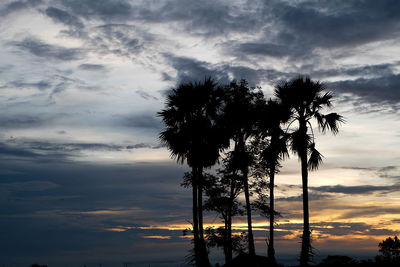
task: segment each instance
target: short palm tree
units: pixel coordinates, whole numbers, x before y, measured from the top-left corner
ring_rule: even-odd
[[[266,104],[260,106],[259,114],[258,127],[262,146],[260,154],[261,168],[266,170],[269,177],[269,205],[268,209],[269,225],[268,256],[271,261],[275,262],[274,236],[275,210],[274,190],[275,186],[275,174],[279,171],[281,161],[288,156],[287,142],[289,135],[280,127],[285,123],[286,123],[290,116],[289,109],[276,101],[270,99]]]
[[[187,83],[181,84],[167,96],[166,107],[158,114],[162,119],[166,127],[164,131],[160,133],[160,139],[167,146],[171,153],[171,157],[183,164],[185,160],[192,170],[191,180],[193,203],[193,225],[195,260],[197,266],[210,266],[204,240],[202,196],[203,196],[203,169],[214,165],[218,159],[221,150],[229,145],[229,139],[223,138],[217,122],[222,99],[222,91],[211,78],[207,78],[201,83]]]
[[[319,82],[313,82],[310,78],[299,77],[288,82],[284,82],[276,86],[275,91],[275,95],[282,105],[286,106],[291,112],[289,126],[296,122],[298,126],[291,134],[291,150],[299,156],[301,163],[303,198],[303,217],[304,221],[300,261],[300,266],[307,266],[311,253],[311,233],[309,223],[308,188],[308,170],[316,170],[322,162],[322,156],[315,148],[315,144],[311,121],[312,119],[316,120],[319,129],[324,133],[329,130],[334,134],[338,133],[340,123],[344,122],[343,117],[336,113],[325,114],[321,113],[324,108],[330,108],[332,105],[331,101],[332,95],[329,91],[324,93],[325,86]],[[311,135],[307,132],[311,130]]]

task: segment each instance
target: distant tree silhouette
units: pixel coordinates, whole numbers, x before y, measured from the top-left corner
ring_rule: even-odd
[[[315,144],[311,120],[315,118],[320,129],[324,134],[328,129],[334,134],[338,134],[339,124],[344,121],[343,117],[336,113],[322,114],[321,111],[332,106],[331,101],[332,95],[330,92],[322,93],[325,89],[324,85],[319,82],[315,82],[308,78],[300,77],[287,82],[283,82],[275,87],[275,95],[279,100],[281,104],[289,108],[291,112],[289,122],[289,126],[297,122],[298,126],[291,134],[291,149],[299,156],[301,163],[303,198],[303,212],[304,224],[300,260],[300,266],[307,266],[308,264],[311,252],[311,233],[309,223],[308,190],[308,170],[316,170],[322,162],[322,156],[315,148]],[[308,134],[308,130],[311,130],[311,135]]]
[[[266,173],[269,177],[269,181],[268,185],[269,189],[269,203],[268,207],[262,198],[266,198],[266,196],[261,196],[261,200],[257,202],[257,208],[262,211],[265,217],[269,218],[268,258],[275,263],[274,234],[275,215],[278,214],[275,210],[274,200],[275,174],[279,172],[280,162],[286,157],[288,157],[287,141],[289,136],[281,127],[282,124],[287,122],[290,116],[289,109],[276,101],[270,99],[265,105],[260,105],[258,113],[259,118],[257,123],[259,134],[257,142],[255,142],[256,148],[256,152],[259,158],[258,168],[261,168],[262,176]]]
[[[234,146],[231,157],[231,166],[241,175],[243,183],[245,196],[247,221],[248,223],[248,235],[249,255],[255,255],[254,236],[253,238],[249,184],[248,180],[249,176],[249,168],[253,161],[252,156],[247,146],[247,142],[255,133],[256,115],[258,102],[264,99],[261,91],[257,91],[250,88],[246,80],[241,80],[240,82],[232,81],[229,85],[225,87],[225,106],[223,112],[222,123],[225,129],[230,135],[234,143]]]
[[[195,260],[197,266],[210,266],[208,256],[204,239],[202,198],[203,194],[203,169],[213,166],[218,159],[220,150],[229,145],[229,139],[223,137],[224,131],[219,130],[218,118],[222,101],[222,91],[211,78],[206,78],[204,82],[194,83],[184,83],[173,89],[167,97],[165,109],[158,113],[167,128],[160,135],[160,139],[169,149],[172,157],[182,164],[185,160],[192,169],[193,224]]]
[[[400,241],[397,236],[393,237],[389,237],[379,243],[379,252],[383,255],[383,259],[384,261],[400,263]]]
[[[223,222],[225,226],[220,229],[209,229],[208,235],[211,246],[223,247],[226,264],[232,260],[232,255],[233,251],[243,251],[241,244],[242,239],[238,236],[232,237],[232,218],[237,215],[242,215],[244,214],[240,204],[237,199],[238,195],[242,192],[243,184],[241,177],[231,170],[232,153],[228,153],[228,156],[223,161],[223,168],[219,169],[217,176],[211,175],[207,175],[206,192],[208,198],[204,205],[204,209],[212,211],[216,211]]]

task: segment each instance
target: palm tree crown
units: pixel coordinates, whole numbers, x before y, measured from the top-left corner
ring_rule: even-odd
[[[316,170],[322,161],[322,156],[315,148],[315,144],[311,121],[312,119],[316,119],[318,125],[318,129],[324,134],[328,129],[334,134],[338,133],[340,123],[345,122],[343,117],[336,113],[322,114],[323,109],[332,107],[332,92],[324,92],[325,86],[318,81],[316,83],[309,78],[298,77],[299,78],[277,85],[275,91],[275,96],[280,100],[281,104],[289,108],[291,115],[289,121],[289,126],[298,121],[299,127],[291,134],[291,150],[300,156],[300,151],[305,147],[308,151],[309,158],[308,163],[308,170]],[[311,129],[311,135],[307,134],[308,129]]]
[[[219,110],[222,102],[222,92],[211,78],[207,78],[203,83],[191,83],[181,84],[168,95],[165,109],[158,113],[161,117],[166,127],[165,131],[161,132],[160,137],[161,141],[167,146],[171,153],[171,157],[182,163],[186,160],[189,166],[197,166],[208,167],[214,165],[218,158],[220,150],[228,145],[228,141],[224,141],[219,126],[216,122],[218,120]]]

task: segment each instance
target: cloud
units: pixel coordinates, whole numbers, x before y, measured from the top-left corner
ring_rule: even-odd
[[[80,66],[79,64],[79,69],[83,70],[92,71],[102,71],[106,69],[104,65],[102,64],[81,64]]]
[[[0,15],[5,16],[6,16],[11,13],[26,9],[32,7],[34,7],[44,2],[41,0],[28,0],[26,1],[14,1],[10,3],[6,4],[4,8],[0,9]]]
[[[130,116],[117,116],[118,122],[121,125],[128,127],[151,129],[158,130],[162,128],[161,120],[156,117],[155,114],[144,114],[140,115],[137,114]]]
[[[132,6],[128,1],[122,0],[105,0],[101,1],[93,0],[60,0],[60,3],[65,7],[71,10],[75,14],[86,18],[87,19],[96,18],[94,19],[113,20],[111,19],[118,20],[127,19],[130,15],[132,11]]]
[[[11,42],[11,44],[17,47],[22,50],[26,51],[36,56],[52,60],[67,61],[77,60],[82,58],[84,54],[82,49],[78,48],[67,48],[60,46],[47,44],[38,39],[32,37],[28,37],[23,40]]]
[[[64,24],[71,27],[79,28],[83,28],[85,27],[81,20],[75,16],[74,16],[63,10],[53,7],[48,7],[45,11],[46,15],[53,19],[54,21],[63,23]]]
[[[286,56],[292,54],[292,50],[285,46],[268,43],[242,43],[238,45],[238,47],[234,50],[246,54],[261,55],[265,56],[278,57],[278,58]]]
[[[400,189],[400,185],[377,186],[370,185],[350,186],[336,185],[334,186],[326,186],[314,187],[310,187],[310,190],[318,192],[333,193],[337,193],[355,195],[365,195],[370,194],[376,192],[388,193],[397,191]]]
[[[18,114],[20,115],[8,116],[4,116],[0,117],[0,124],[3,129],[17,129],[24,128],[39,127],[44,125],[50,122],[50,119],[47,119],[42,116],[26,115]]]
[[[352,45],[359,45],[377,40],[393,39],[394,33],[400,30],[399,16],[400,4],[396,1],[390,0],[378,1],[366,1],[362,3],[349,3],[345,1],[335,1],[335,4],[332,3],[311,1],[295,4],[277,4],[272,10],[276,12],[276,19],[280,21],[283,27],[279,34],[280,40],[285,40],[288,35],[292,35],[295,42],[304,46],[329,48],[334,47],[340,47]]]
[[[391,103],[400,103],[400,74],[392,74],[383,76],[371,78],[359,78],[355,80],[345,80],[329,83],[327,85],[339,92],[346,93],[351,93],[362,97],[366,100],[370,102],[378,102],[385,101]]]
[[[142,98],[146,100],[158,100],[158,98],[142,90],[136,90],[136,93]]]
[[[20,89],[32,88],[36,88],[41,91],[42,91],[51,87],[52,83],[46,80],[42,80],[37,82],[26,82],[21,80],[17,80],[17,81],[10,82],[1,87],[3,88],[8,87],[12,87]]]
[[[230,81],[228,74],[224,70],[217,66],[213,66],[206,62],[197,60],[192,58],[182,57],[178,57],[171,54],[165,54],[166,59],[177,72],[177,83],[197,81],[202,80],[207,77],[211,77],[217,81],[221,83],[226,83]]]
[[[232,33],[243,32],[249,32],[254,31],[258,28],[260,15],[257,2],[244,7],[230,1],[226,2],[222,1],[213,1],[209,0],[200,2],[196,1],[176,0],[178,1],[165,1],[160,4],[153,3],[149,5],[135,6],[134,19],[143,20],[150,23],[171,23],[172,27],[182,28],[187,32],[193,35],[198,35],[208,38],[220,35],[228,35]]]
[[[309,194],[309,200],[319,200],[323,199],[332,198],[332,196],[328,194],[327,194],[311,192]],[[283,197],[277,198],[277,201],[296,202],[299,202],[303,200],[303,199],[302,195],[299,195],[295,196]]]

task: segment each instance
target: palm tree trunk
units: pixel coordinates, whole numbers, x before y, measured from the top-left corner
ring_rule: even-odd
[[[249,255],[255,255],[255,251],[254,240],[252,229],[252,220],[251,213],[250,198],[249,193],[248,176],[248,172],[247,168],[246,168],[243,173],[244,188],[246,205],[246,209],[248,226],[248,239],[249,245],[248,243],[249,249]]]
[[[200,240],[204,240],[203,217],[203,207],[202,209],[203,203],[202,199],[203,191],[202,193],[203,187],[202,189],[203,182],[202,170],[201,166],[198,170],[198,196],[197,194],[198,200],[198,211],[199,229],[199,238]]]
[[[198,199],[197,195],[198,191],[197,185],[198,183],[197,167],[192,167],[192,193],[193,209],[192,207],[193,215],[193,225],[194,245],[194,254],[196,265],[199,267],[200,265],[201,260],[199,246],[199,232],[198,211],[198,207],[197,203]]]
[[[304,145],[300,155],[301,159],[302,182],[303,196],[303,217],[304,221],[303,228],[302,243],[300,259],[300,266],[308,266],[309,259],[310,255],[311,242],[310,235],[309,216],[308,193],[308,184],[307,153],[307,149],[306,145]]]
[[[270,170],[270,218],[269,227],[270,229],[269,234],[268,253],[268,257],[271,261],[275,262],[275,258],[274,239],[274,184],[275,170],[275,166],[276,165],[272,164]]]
[[[202,198],[203,194],[202,189],[203,182],[202,167],[199,167],[198,170],[197,174],[198,180],[197,178],[198,184],[198,192],[197,196],[198,200],[197,199],[198,209],[198,216],[199,238],[199,248],[202,265],[200,266],[205,267],[211,266],[208,256],[206,245],[204,238],[203,219],[203,202]]]
[[[233,248],[232,239],[232,214],[231,210],[228,211],[227,226],[227,233],[226,231],[227,239],[227,251],[226,260],[226,264],[232,261],[232,252]]]
[[[231,181],[229,205],[227,215],[227,250],[228,254],[226,258],[226,264],[232,261],[233,250],[232,237],[232,213],[234,198],[234,193],[236,185],[235,181]]]
[[[245,139],[242,133],[240,131],[237,138],[237,142],[235,145],[235,149],[239,150],[239,155],[243,158],[239,159],[242,163],[243,165],[240,166],[243,176],[244,192],[245,194],[246,210],[248,226],[248,241],[249,255],[255,256],[255,252],[254,239],[252,229],[252,223],[251,210],[249,190],[248,179],[248,163],[246,158],[245,143]]]
[[[223,241],[223,245],[225,260],[225,264],[226,264],[230,261],[229,258],[229,245],[228,234],[229,216],[227,212],[225,219],[224,217],[224,230]]]

